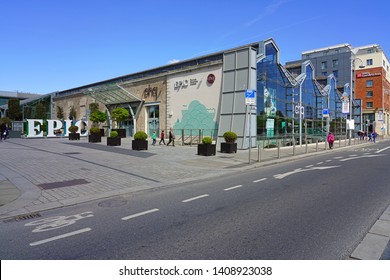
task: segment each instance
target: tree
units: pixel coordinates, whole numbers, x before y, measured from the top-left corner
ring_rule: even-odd
[[[95,102],[94,103],[90,103],[89,106],[89,108],[90,112],[98,111],[99,109],[99,104]]]
[[[64,112],[62,107],[58,106],[57,107],[57,117],[59,120],[63,120],[64,118]]]
[[[120,124],[122,122],[128,119],[129,115],[129,111],[124,108],[120,107],[113,110],[111,114],[112,114],[112,116],[115,120],[117,122]]]
[[[75,109],[74,106],[72,106],[69,113],[69,119],[72,120],[76,120],[77,118],[77,114]]]
[[[15,120],[21,120],[22,116],[21,110],[20,107],[20,100],[18,99],[9,99],[8,102],[8,114],[10,119]]]
[[[90,115],[89,118],[93,123],[93,127],[98,127],[99,125],[99,123],[104,122],[106,121],[107,117],[105,113],[98,110],[97,111],[93,111]]]
[[[38,103],[35,108],[36,108],[36,118],[39,119],[46,119],[46,111],[45,107],[42,103]]]

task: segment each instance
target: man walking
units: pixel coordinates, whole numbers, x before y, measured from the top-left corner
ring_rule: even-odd
[[[174,134],[173,128],[170,128],[169,135],[169,140],[167,144],[168,147],[171,142],[172,142],[172,146],[176,146],[174,144],[175,135]]]

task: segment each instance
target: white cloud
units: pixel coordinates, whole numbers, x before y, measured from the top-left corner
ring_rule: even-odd
[[[180,60],[176,59],[172,59],[168,61],[168,64],[172,64],[180,62]]]

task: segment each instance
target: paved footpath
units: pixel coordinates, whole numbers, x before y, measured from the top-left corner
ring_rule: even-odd
[[[292,147],[285,147],[278,149],[252,149],[249,160],[249,150],[240,150],[234,154],[217,153],[217,155],[206,157],[197,155],[197,146],[180,146],[150,145],[147,151],[131,151],[131,138],[122,139],[122,145],[118,147],[111,147],[106,145],[106,138],[102,137],[102,143],[88,143],[86,138],[76,141],[70,141],[66,138],[30,139],[9,139],[0,143],[0,219],[23,216],[37,212],[137,191],[180,183],[215,177],[220,175],[271,164],[326,152],[325,143],[314,144]],[[346,141],[337,141],[334,149],[348,148]],[[372,143],[353,141],[354,145],[372,145]]]

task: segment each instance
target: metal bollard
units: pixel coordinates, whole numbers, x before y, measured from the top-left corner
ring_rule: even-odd
[[[318,152],[318,139],[316,139],[316,152]]]
[[[295,156],[295,139],[294,137],[292,143],[293,141],[293,156]]]
[[[278,154],[278,159],[280,159],[280,141],[278,141],[277,149],[278,148],[277,150]]]
[[[258,144],[258,160],[256,161],[261,162],[261,151],[260,144]]]

